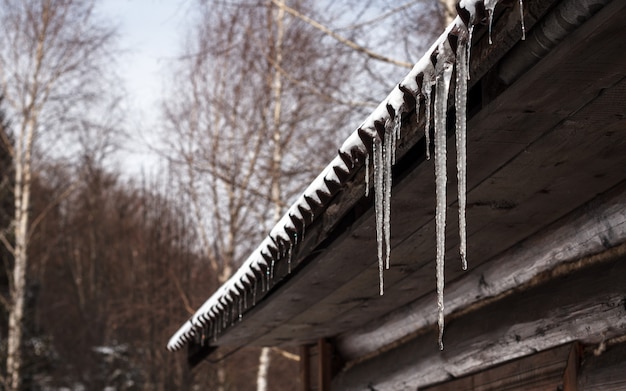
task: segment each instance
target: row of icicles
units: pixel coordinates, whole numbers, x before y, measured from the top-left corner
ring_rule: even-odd
[[[446,128],[447,106],[452,74],[456,73],[455,86],[455,124],[456,158],[458,193],[459,247],[462,269],[467,271],[466,208],[467,179],[466,150],[466,124],[467,84],[470,77],[469,66],[473,26],[471,22],[466,36],[458,40],[455,56],[447,55],[445,48],[440,47],[435,62],[435,75],[429,80],[425,77],[418,87],[415,110],[418,123],[420,119],[420,104],[423,99],[425,128],[426,156],[430,159],[430,138],[431,104],[433,108],[436,196],[436,282],[438,314],[437,319],[439,332],[438,339],[439,347],[443,351],[444,313],[444,264],[445,248],[447,163]],[[372,164],[367,154],[365,163],[366,173],[365,197],[369,196],[369,165],[373,165],[373,178],[374,182],[378,264],[379,272],[379,294],[384,295],[384,270],[390,268],[390,213],[392,178],[391,170],[396,158],[396,145],[401,135],[401,127],[402,107],[394,111],[389,105],[390,119],[386,123],[383,137],[374,137],[372,149]],[[519,0],[522,34],[522,41],[526,36],[523,18],[523,1]],[[491,45],[491,29],[493,9],[488,14],[489,34],[489,42]]]
[[[446,116],[449,91],[456,63],[455,105],[456,109],[456,133],[460,251],[463,270],[467,269],[465,216],[466,202],[466,107],[471,42],[474,24],[488,22],[489,42],[491,44],[491,28],[493,11],[498,0],[460,0],[457,6],[461,20],[468,28],[457,32],[459,36],[454,49],[442,42],[430,58],[434,66],[420,72],[417,77],[417,89],[399,86],[401,91],[414,97],[417,121],[420,122],[420,107],[423,103],[427,159],[430,159],[430,138],[431,108],[433,108],[436,190],[436,261],[439,344],[443,350],[444,306],[443,296],[444,286],[444,270],[447,172],[446,167]],[[383,272],[390,267],[390,211],[392,180],[391,169],[396,159],[396,145],[400,138],[402,114],[414,109],[405,107],[407,99],[400,105],[386,104],[390,118],[383,126],[382,131],[375,126],[379,136],[366,139],[373,140],[371,153],[365,153],[366,184],[365,195],[369,195],[370,165],[373,165],[377,240],[377,249],[381,296],[384,292]],[[247,289],[236,290],[244,294],[229,296],[227,292],[237,283],[244,285],[252,284],[252,305],[256,304],[257,285],[260,279],[262,292],[267,292],[274,277],[274,265],[281,245],[275,239],[279,234],[270,233],[268,237],[279,250],[271,251],[271,247],[264,245],[269,252],[259,252],[268,265],[260,278],[254,268],[249,268],[256,277],[247,277],[243,272],[237,278],[243,267],[229,281],[237,281],[230,286],[224,285],[177,331],[168,344],[169,350],[177,350],[193,336],[204,339],[211,335],[215,339],[220,330],[236,320],[234,306],[238,307],[238,320],[242,319],[244,309],[248,307]],[[287,215],[283,217],[296,224],[299,220],[301,232],[295,234],[295,243],[287,240],[288,273],[291,273],[292,246],[302,241],[305,232],[304,213],[298,205],[300,219]],[[310,200],[304,195],[307,204],[325,204],[317,190],[310,193]],[[526,39],[523,18],[523,0],[518,0],[520,15],[522,19],[522,40]],[[286,232],[287,221],[276,225],[275,230]],[[318,187],[329,186],[323,171],[319,178],[324,178]],[[312,210],[307,210],[312,221],[315,217]],[[347,142],[346,151],[354,147]],[[360,141],[365,142],[359,133]],[[309,186],[315,188],[315,182]]]

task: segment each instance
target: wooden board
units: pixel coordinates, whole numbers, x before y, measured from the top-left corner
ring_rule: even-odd
[[[621,343],[606,347],[596,346],[595,349],[589,349],[584,359],[583,364],[579,378],[579,389],[586,391],[621,391],[626,390],[626,341],[623,337]]]
[[[571,376],[575,379],[578,363],[576,359],[579,348],[577,343],[562,346],[535,354],[471,375],[455,380],[448,381],[441,384],[423,388],[424,391],[551,391],[559,390],[568,391],[576,391],[569,384],[565,386],[565,378]]]
[[[568,342],[579,341],[585,344],[599,344],[603,339],[626,335],[626,286],[622,283],[626,270],[626,257],[622,256],[560,277],[492,303],[477,310],[458,317],[448,323],[444,352],[436,350],[436,330],[417,336],[396,347],[346,369],[333,380],[333,388],[344,390],[363,390],[368,384],[379,390],[407,390],[439,383],[480,371],[517,358],[527,356]]]

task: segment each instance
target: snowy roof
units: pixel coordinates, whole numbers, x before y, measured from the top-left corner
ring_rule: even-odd
[[[307,188],[256,249],[250,255],[234,275],[215,292],[179,329],[171,338],[167,346],[168,350],[175,351],[197,338],[216,337],[268,292],[268,288],[277,282],[274,270],[287,263],[290,274],[292,252],[304,240],[308,227],[319,218],[335,195],[339,193],[358,170],[365,166],[369,169],[370,159],[374,166],[374,187],[376,194],[378,253],[381,278],[380,283],[381,295],[383,290],[382,275],[384,258],[389,256],[388,236],[389,213],[384,211],[389,204],[390,184],[390,167],[393,163],[395,140],[400,137],[399,131],[401,122],[405,119],[402,114],[415,110],[421,101],[426,101],[425,116],[429,124],[431,94],[434,88],[435,108],[434,112],[435,134],[445,132],[445,112],[452,71],[456,65],[457,77],[455,96],[457,107],[465,107],[466,84],[469,73],[469,46],[473,25],[490,22],[497,0],[461,0],[457,8],[459,14],[407,75],[340,147],[336,156]],[[442,248],[444,243],[438,243],[438,257],[443,257]],[[457,126],[465,126],[463,121],[457,119]],[[366,175],[366,190],[370,187]],[[456,114],[462,114],[463,110],[458,110]]]

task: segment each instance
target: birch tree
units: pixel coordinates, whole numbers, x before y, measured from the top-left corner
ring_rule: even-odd
[[[17,390],[21,387],[23,330],[25,290],[27,279],[29,242],[30,238],[32,181],[37,168],[36,155],[50,151],[53,147],[68,149],[68,145],[56,144],[53,140],[68,141],[67,133],[92,101],[101,93],[99,81],[104,77],[104,60],[113,36],[113,30],[96,19],[93,1],[71,0],[56,1],[50,0],[2,0],[0,12],[0,92],[4,95],[7,105],[7,111],[15,133],[15,141],[10,151],[13,162],[15,207],[13,220],[10,227],[15,243],[10,249],[14,259],[10,283],[8,342],[6,366],[7,376],[6,389]]]

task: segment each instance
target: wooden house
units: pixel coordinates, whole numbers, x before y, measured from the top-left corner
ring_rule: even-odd
[[[175,333],[167,347],[174,350],[187,346],[192,364],[218,348],[225,352],[244,346],[300,346],[304,390],[626,390],[626,0],[532,0],[516,1],[464,0],[457,6],[460,14],[412,71],[340,148],[337,156],[304,193],[240,269]],[[435,158],[427,159],[427,147],[434,153],[437,146],[426,142],[425,131],[442,132],[448,137],[447,226],[445,232],[445,271],[443,351],[438,344],[436,205]],[[467,114],[467,270],[462,270],[459,252],[458,198],[455,157],[455,124],[464,119],[455,113]],[[388,173],[372,164],[378,147],[390,152],[392,142],[385,138],[393,131],[395,162]],[[471,43],[466,103],[458,100],[466,80],[453,77],[463,71],[460,57]],[[382,270],[384,294],[380,296],[379,241],[390,248],[390,267]],[[376,211],[382,192],[379,177],[391,189],[390,212]],[[390,237],[384,236],[381,215],[389,220]],[[451,79],[449,91],[445,85],[445,71]]]

